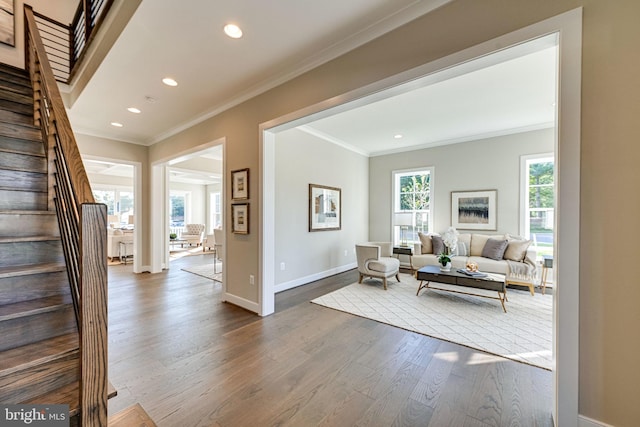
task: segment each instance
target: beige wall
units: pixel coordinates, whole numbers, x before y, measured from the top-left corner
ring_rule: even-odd
[[[24,23],[23,6],[25,1],[21,0],[14,0],[15,28],[15,46],[13,47],[4,44],[0,44],[0,62],[12,65],[24,69]],[[35,11],[52,18],[64,24],[70,24],[72,20],[79,3],[79,0],[28,0],[26,3],[32,6]]]
[[[388,239],[391,234],[392,191],[392,172],[407,169],[434,167],[434,192],[431,197],[434,210],[434,232],[444,232],[451,224],[451,191],[488,190],[497,189],[497,233],[523,234],[520,229],[520,163],[522,155],[550,153],[554,150],[554,129],[545,129],[468,142],[371,158],[369,180],[371,190],[369,199],[371,240],[376,241]]]
[[[292,129],[276,135],[275,232],[276,239],[275,250],[276,275],[275,280],[278,290],[295,286],[352,268],[355,263],[355,244],[368,240],[369,222],[368,198],[369,192],[368,170],[370,162],[368,158],[296,129]],[[308,207],[309,187],[310,183],[340,188],[342,197],[342,230],[322,232],[308,232]],[[285,262],[285,271],[280,270],[281,262]]]
[[[135,224],[142,229],[141,240],[143,243],[137,252],[141,255],[141,261],[142,265],[150,265],[150,254],[151,250],[150,245],[150,226],[148,218],[150,217],[150,172],[148,160],[148,148],[144,146],[81,134],[75,134],[76,139],[80,152],[84,156],[90,156],[108,160],[121,161],[129,163],[133,162],[141,165],[140,172],[142,176],[142,205],[134,207],[142,219],[140,224]]]
[[[633,0],[604,1],[600,0],[457,0],[339,58],[160,143],[150,148],[150,160],[163,158],[175,152],[221,137],[227,137],[227,170],[248,167],[257,172],[259,167],[258,124],[472,46],[577,7],[584,6],[583,34],[582,115],[581,241],[580,276],[580,411],[583,415],[618,426],[635,426],[640,417],[636,386],[640,381],[637,357],[640,352],[640,335],[634,332],[640,325],[640,288],[634,275],[620,266],[633,265],[638,255],[637,245],[639,226],[635,217],[640,208],[640,198],[636,189],[640,179],[640,169],[636,164],[640,154],[640,125],[639,83],[640,49],[636,48],[640,37],[640,2]],[[227,276],[229,293],[255,299],[244,278],[248,272],[258,274],[258,229],[247,236],[227,235],[228,265]],[[258,224],[258,209],[251,211],[251,224]],[[258,173],[251,174],[252,189],[258,187]]]

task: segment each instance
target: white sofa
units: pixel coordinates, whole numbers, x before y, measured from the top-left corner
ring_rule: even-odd
[[[530,245],[531,241],[507,234],[500,234],[492,235],[476,233],[460,233],[458,237],[458,246],[451,261],[452,269],[465,268],[468,262],[475,262],[478,266],[479,271],[493,273],[519,275],[528,275],[535,278],[536,272],[536,251]],[[438,254],[434,254],[432,238],[433,234],[426,235],[419,232],[420,242],[414,245],[414,251],[411,261],[413,269],[417,270],[425,266],[431,265],[438,266]],[[496,247],[496,241],[506,241],[504,253],[497,259],[483,256],[483,251],[489,239],[493,239],[492,247]],[[495,252],[490,255],[501,255]]]

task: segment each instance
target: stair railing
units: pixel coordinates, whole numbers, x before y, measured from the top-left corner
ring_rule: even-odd
[[[34,101],[34,124],[41,128],[47,155],[49,187],[48,205],[50,210],[56,209],[80,337],[80,421],[82,426],[107,426],[107,255],[106,250],[107,216],[105,204],[95,204],[90,186],[62,99],[37,27],[32,8],[24,4],[25,24],[25,65],[32,81]]]

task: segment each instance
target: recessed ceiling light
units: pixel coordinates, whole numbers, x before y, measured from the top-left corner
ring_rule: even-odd
[[[228,24],[224,26],[224,31],[226,35],[232,38],[237,39],[242,37],[243,33],[242,31],[237,25],[233,24]]]
[[[394,137],[395,139],[399,139],[403,138],[403,135],[401,134],[395,134]]]
[[[119,128],[123,127],[123,124],[118,122],[111,122],[111,125],[115,127],[119,127]]]
[[[177,81],[171,78],[167,77],[168,78],[163,78],[162,81],[165,85],[172,86],[174,87],[178,85]]]
[[[127,110],[132,113],[138,114],[141,113],[141,110],[137,108],[133,107],[129,107]]]

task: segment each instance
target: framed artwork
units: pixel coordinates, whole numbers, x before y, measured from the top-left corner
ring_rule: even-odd
[[[341,230],[341,189],[337,188],[313,184],[309,184],[309,232],[318,231]]]
[[[237,204],[232,204],[232,233],[239,234],[249,234],[249,203],[241,203]]]
[[[249,168],[231,171],[232,189],[232,200],[244,200],[249,199],[249,169]]]
[[[15,21],[14,16],[14,0],[0,0],[0,42],[11,46],[15,46],[15,42],[14,25]]]
[[[451,222],[452,226],[458,229],[479,230],[497,230],[497,190],[483,190],[479,191],[451,192],[451,198],[452,202],[451,211],[452,217]]]

